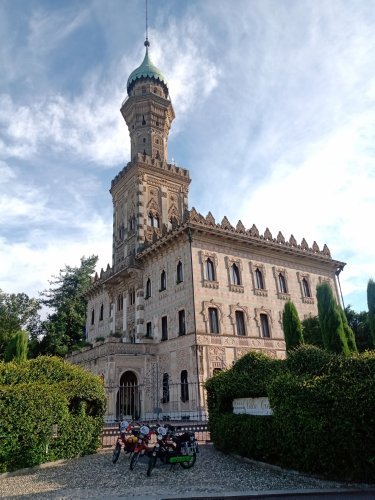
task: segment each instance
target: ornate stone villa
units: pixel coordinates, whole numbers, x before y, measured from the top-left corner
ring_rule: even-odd
[[[226,217],[219,223],[210,212],[206,217],[188,205],[189,171],[168,162],[168,134],[175,116],[166,79],[152,63],[149,56],[149,42],[145,39],[146,53],[142,64],[130,74],[127,84],[127,96],[121,107],[121,112],[128,127],[131,144],[131,160],[112,181],[110,190],[113,200],[113,220],[112,265],[95,277],[87,294],[87,339],[93,346],[71,355],[68,359],[103,377],[107,393],[107,417],[110,422],[122,413],[138,417],[197,419],[205,416],[205,401],[202,383],[217,371],[230,367],[235,360],[251,350],[261,351],[271,356],[281,358],[285,356],[285,346],[282,324],[282,312],[286,301],[290,299],[295,304],[301,319],[317,313],[315,290],[320,281],[329,281],[339,301],[339,291],[336,278],[345,264],[332,259],[326,244],[321,249],[315,241],[310,247],[304,238],[299,244],[292,235],[288,240],[282,234],[272,235],[268,229],[262,234],[254,224],[249,230],[240,221],[233,227]]]

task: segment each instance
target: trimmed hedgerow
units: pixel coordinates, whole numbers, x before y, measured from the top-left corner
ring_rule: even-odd
[[[328,353],[312,346],[303,346],[290,353],[287,360],[274,361],[257,355],[247,355],[231,369],[212,378],[206,384],[208,398],[210,431],[214,444],[224,451],[238,453],[244,456],[269,462],[334,479],[374,482],[375,478],[375,382],[375,352],[358,354],[348,357]],[[273,416],[236,415],[232,413],[232,401],[237,397],[269,397]]]
[[[36,465],[47,461],[83,455],[95,452],[99,445],[105,407],[104,389],[100,378],[86,372],[82,368],[71,365],[58,358],[41,357],[36,359],[17,364],[9,363],[0,363],[0,440],[2,444],[0,448],[0,472]],[[57,437],[52,437],[52,426],[57,425]]]

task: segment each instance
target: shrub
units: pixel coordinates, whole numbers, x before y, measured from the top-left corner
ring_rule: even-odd
[[[99,445],[105,407],[104,389],[100,378],[86,372],[80,367],[71,365],[58,358],[39,357],[33,360],[20,363],[0,363],[0,438],[2,445],[0,451],[0,471],[14,470],[23,467],[32,466],[46,461],[77,456],[95,452]],[[58,425],[57,438],[52,437],[51,430],[54,424]]]

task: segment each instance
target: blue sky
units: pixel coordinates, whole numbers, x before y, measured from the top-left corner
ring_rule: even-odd
[[[262,233],[268,227],[275,237],[280,230],[287,239],[292,233],[299,243],[304,237],[311,246],[315,240],[321,249],[326,242],[334,258],[348,263],[340,277],[345,305],[351,304],[356,311],[367,310],[366,288],[369,277],[375,278],[375,232],[373,228],[375,205],[375,10],[372,1],[362,0],[149,0],[149,34],[152,60],[167,78],[176,115],[169,138],[169,159],[191,171],[190,205],[205,215],[210,210],[219,222],[225,214],[234,226],[240,218],[247,228],[255,224]],[[119,110],[126,93],[126,79],[144,57],[145,0],[1,0],[0,7],[0,289],[9,293],[24,291],[33,297],[48,286],[48,280],[66,265],[78,265],[82,255],[99,255],[98,270],[111,262],[112,201],[109,193],[110,181],[129,160],[129,135]]]

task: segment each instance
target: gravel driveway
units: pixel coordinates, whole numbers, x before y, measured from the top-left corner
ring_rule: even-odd
[[[146,477],[147,458],[141,459],[134,471],[129,471],[129,459],[122,455],[116,465],[111,463],[112,450],[103,450],[96,454],[66,461],[61,461],[11,474],[0,474],[0,498],[70,499],[74,498],[109,499],[132,497],[145,498],[186,497],[215,494],[254,492],[258,491],[308,489],[339,489],[346,486],[340,483],[325,481],[293,473],[265,467],[259,464],[245,462],[217,451],[212,445],[201,446],[195,466],[187,471],[176,465],[175,473],[169,470],[169,466],[159,465],[154,469],[151,477]]]

